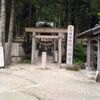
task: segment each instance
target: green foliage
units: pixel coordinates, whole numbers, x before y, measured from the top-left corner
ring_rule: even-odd
[[[78,59],[74,59],[74,64],[79,66],[81,69],[85,69],[85,67],[84,62]]]
[[[74,59],[82,61],[85,61],[86,56],[84,50],[85,52],[84,48],[83,48],[81,43],[77,43],[74,48]]]
[[[84,68],[84,64],[86,57],[85,51],[84,48],[83,48],[81,43],[77,43],[74,48],[74,64],[78,65],[83,69]]]
[[[95,13],[100,11],[100,0],[91,0],[91,10]]]

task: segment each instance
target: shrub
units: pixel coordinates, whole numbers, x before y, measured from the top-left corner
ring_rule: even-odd
[[[74,48],[74,59],[79,61],[83,61],[84,62],[86,58],[85,52],[84,48],[83,48],[81,43],[77,43]]]
[[[85,69],[85,65],[83,61],[76,59],[74,59],[74,64],[79,66],[81,69]]]
[[[81,69],[84,69],[85,67],[84,63],[86,58],[85,49],[83,48],[81,43],[77,43],[74,48],[74,64],[79,65]]]

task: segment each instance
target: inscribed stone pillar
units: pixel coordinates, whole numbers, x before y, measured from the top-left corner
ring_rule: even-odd
[[[35,62],[35,31],[32,35],[32,49],[31,53],[32,51],[31,56],[31,63],[34,64]]]
[[[91,69],[91,41],[90,36],[87,40],[87,64],[86,69],[89,70]]]
[[[58,44],[58,52],[59,56],[58,59],[58,63],[61,64],[62,60],[62,50],[60,49],[62,49],[61,45],[62,47],[61,43],[62,45],[62,40],[61,33],[59,33],[59,37]]]
[[[69,25],[68,28],[67,40],[67,44],[66,57],[66,64],[70,66],[74,65],[73,64],[73,50],[74,36],[74,26],[73,25]]]
[[[100,71],[100,34],[98,37],[98,47],[97,60],[97,70]]]

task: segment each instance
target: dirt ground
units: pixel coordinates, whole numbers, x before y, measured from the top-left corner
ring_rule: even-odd
[[[47,69],[43,69],[39,68],[42,67],[37,65],[23,64],[15,64],[17,65],[12,65],[7,69],[0,69],[0,100],[96,100],[100,100],[100,84],[93,81],[89,79],[81,72],[68,71],[65,69],[60,69],[58,65],[48,65],[48,67]],[[17,99],[14,98],[17,97],[19,96],[19,98]],[[8,99],[8,97],[11,98],[13,99]],[[4,98],[5,97],[7,98]]]

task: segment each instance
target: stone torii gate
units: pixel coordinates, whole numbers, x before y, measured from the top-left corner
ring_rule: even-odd
[[[33,33],[32,34],[32,48],[31,59],[31,63],[34,64],[35,62],[35,55],[36,41],[35,39],[40,38],[47,38],[54,39],[58,39],[58,63],[61,64],[62,62],[62,44],[63,34],[66,33],[67,35],[68,31],[67,29],[50,28],[42,27],[44,28],[25,28],[25,32]],[[46,33],[46,35],[41,35],[37,33]],[[70,27],[70,32],[70,33],[68,34],[72,34],[74,33],[71,33],[71,31],[73,31]],[[48,35],[48,32],[50,34],[51,33],[55,35]],[[73,39],[73,35],[72,38],[70,35],[68,36],[66,36],[71,38]],[[66,52],[66,57],[68,55]],[[73,51],[74,50],[70,51],[73,52]],[[71,43],[67,44],[68,45]],[[73,42],[73,40],[71,41]],[[67,41],[68,43],[68,40]],[[67,62],[66,63],[67,65]]]
[[[25,28],[25,32],[31,32],[32,34],[32,50],[31,59],[31,63],[34,64],[35,62],[35,50],[36,40],[34,39],[39,38],[46,38],[59,39],[58,42],[58,62],[61,63],[62,53],[61,45],[62,43],[62,38],[63,34],[62,36],[63,33],[67,33],[67,29],[62,29],[48,28]],[[37,35],[37,33],[48,33],[46,34],[51,33],[56,34],[58,35],[49,36],[51,35],[43,35],[45,36],[41,35]]]

